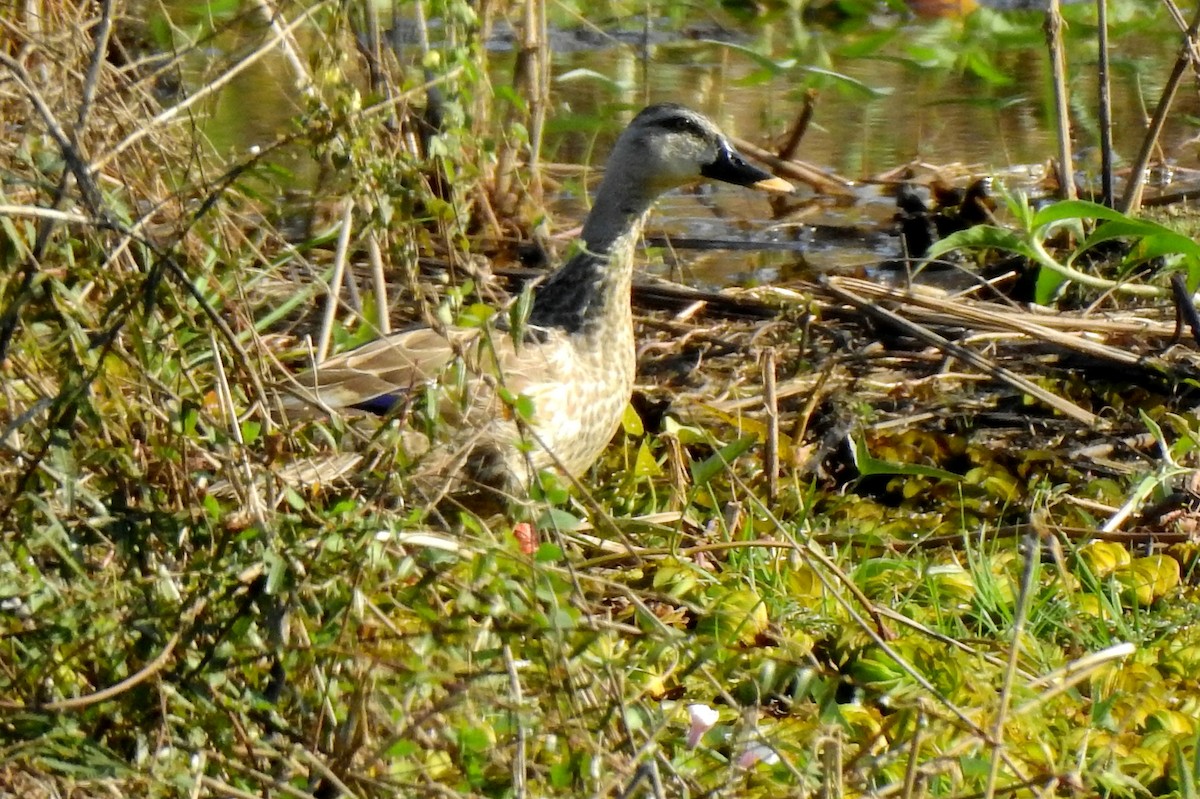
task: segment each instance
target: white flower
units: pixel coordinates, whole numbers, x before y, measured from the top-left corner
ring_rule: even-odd
[[[763,743],[755,743],[748,746],[739,756],[736,761],[738,768],[748,769],[760,761],[772,766],[780,761],[779,755],[773,748]]]
[[[693,749],[697,746],[704,734],[714,726],[718,719],[717,711],[705,704],[696,703],[687,705],[690,724],[686,743],[687,749]]]

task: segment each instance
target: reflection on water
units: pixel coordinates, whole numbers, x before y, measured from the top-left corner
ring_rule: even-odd
[[[821,93],[815,118],[802,146],[803,158],[852,178],[863,178],[916,159],[936,164],[964,163],[989,171],[1045,161],[1054,151],[1049,69],[1043,53],[1013,51],[996,56],[996,66],[1010,77],[1009,84],[993,85],[971,76],[939,69],[923,69],[893,58],[852,59],[838,65],[839,72],[881,92],[880,96],[868,99],[835,89]],[[618,93],[609,85],[571,81],[555,84],[556,97],[576,114],[604,116],[615,101],[629,108],[622,120],[647,101],[674,100],[706,112],[734,134],[755,138],[765,131],[782,132],[800,109],[799,70],[790,77],[746,86],[756,66],[718,45],[691,44],[654,47],[646,84],[637,79],[643,72],[637,53],[625,48],[565,55],[557,61],[558,74],[585,68],[611,77],[628,88]],[[1132,157],[1140,143],[1146,116],[1145,105],[1154,102],[1170,64],[1160,38],[1150,37],[1143,58],[1123,57],[1113,78],[1114,142],[1119,157]],[[1094,141],[1094,75],[1088,74],[1070,86],[1077,144],[1086,150]],[[1196,153],[1181,146],[1195,134],[1184,117],[1199,110],[1195,97],[1181,97],[1163,139],[1165,152],[1194,165]],[[584,152],[567,140],[564,160],[573,161]]]
[[[965,66],[978,42],[963,35],[962,68],[926,65],[920,55],[944,57],[967,26],[962,21],[912,22],[907,27],[845,35],[804,28],[795,20],[753,23],[753,30],[731,31],[705,19],[684,34],[653,29],[647,42],[626,30],[617,35],[592,28],[556,33],[551,110],[542,159],[563,164],[600,166],[613,136],[647,102],[675,101],[710,114],[727,132],[763,144],[786,131],[799,112],[804,91],[817,82],[804,65],[815,62],[874,91],[851,90],[831,79],[821,91],[812,123],[800,147],[800,157],[859,182],[908,162],[958,166],[957,173],[993,173],[1045,163],[1054,152],[1048,59],[1040,42],[1014,45],[999,37],[987,54],[989,74],[1008,76],[1006,81],[982,79]],[[227,153],[272,140],[288,128],[299,110],[292,71],[282,58],[271,56],[230,83],[207,108],[204,126],[219,153]],[[799,224],[780,224],[756,234],[806,244],[806,263],[814,268],[857,267],[879,259],[894,242],[878,236],[893,211],[891,198],[867,186],[853,207],[817,207]],[[1113,104],[1117,164],[1133,157],[1140,142],[1148,106],[1153,104],[1174,56],[1175,36],[1148,30],[1120,38],[1114,47]],[[751,219],[759,232],[771,216],[765,199],[727,188],[707,188],[698,194],[680,194],[664,202],[655,220],[659,230],[693,238],[738,239],[746,235],[739,220]],[[1071,85],[1071,102],[1083,179],[1095,171],[1094,48],[1078,41],[1070,49],[1074,70],[1082,76]],[[772,276],[798,260],[795,252],[786,247],[751,261],[743,251],[732,257],[711,253],[690,264],[694,276],[709,283]],[[1165,157],[1186,167],[1197,162],[1188,116],[1199,113],[1196,97],[1182,92],[1162,140]],[[578,180],[567,180],[564,195],[551,207],[557,221],[583,217],[586,203]],[[515,59],[500,30],[488,51],[497,84],[508,84]],[[226,34],[214,45],[228,54],[243,52],[262,38],[262,26],[249,24]],[[293,152],[282,165],[293,173],[294,186],[312,187],[316,170],[301,152]],[[781,62],[773,73],[743,53],[711,39],[728,39]],[[856,236],[812,235],[813,224],[835,231],[852,231]],[[196,85],[204,83],[206,62],[193,64]],[[869,36],[882,42],[872,51],[859,46]],[[838,56],[857,47],[870,55]]]

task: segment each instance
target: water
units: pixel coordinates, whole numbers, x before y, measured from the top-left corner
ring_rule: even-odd
[[[876,178],[909,164],[918,180],[937,173],[960,183],[975,175],[997,174],[1010,186],[1035,190],[1044,166],[1056,152],[1048,59],[1036,27],[1014,25],[1011,17],[984,12],[967,19],[861,22],[853,32],[808,26],[792,16],[756,20],[738,28],[704,15],[681,25],[636,23],[604,30],[586,26],[553,32],[552,106],[543,154],[544,161],[598,167],[622,124],[647,102],[676,101],[708,113],[725,131],[771,149],[799,114],[806,89],[818,89],[814,118],[800,146],[799,157],[856,182],[853,203],[833,203],[801,186],[798,209],[777,218],[764,196],[725,186],[667,197],[651,224],[653,231],[693,240],[769,240],[771,250],[677,251],[669,261],[686,279],[713,286],[778,279],[804,271],[852,271],[897,254],[896,241],[885,235],[893,209],[892,197]],[[1171,67],[1178,36],[1168,29],[1117,18],[1114,26],[1131,30],[1114,37],[1112,86],[1115,147],[1119,166],[1135,156],[1149,112]],[[288,127],[298,107],[286,63],[270,57],[230,85],[211,107],[206,129],[220,151],[231,152],[270,140]],[[1094,183],[1099,157],[1096,148],[1094,43],[1079,35],[1068,49],[1076,80],[1070,86],[1080,179]],[[1186,172],[1198,165],[1192,121],[1200,112],[1194,91],[1181,91],[1162,141],[1162,158]],[[495,84],[509,84],[514,58],[511,34],[501,26],[488,44]],[[582,218],[587,202],[569,189],[551,200],[550,212],[560,227]],[[310,186],[316,170],[299,151],[284,156],[298,187]],[[775,66],[755,60],[738,47],[771,57]],[[223,39],[217,45],[235,52],[239,45]],[[812,64],[838,76],[810,71]],[[401,28],[397,41],[412,38]]]

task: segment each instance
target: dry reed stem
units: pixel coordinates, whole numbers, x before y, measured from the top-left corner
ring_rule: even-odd
[[[1033,597],[1035,564],[1041,550],[1039,539],[1029,535],[1024,541],[1024,563],[1014,613],[1008,662],[1004,674],[992,728],[991,753],[988,775],[984,791],[985,799],[993,799],[996,793],[1003,750],[1006,724],[1018,667],[1026,621]]]
[[[273,8],[269,0],[254,0],[255,6],[278,39],[281,52],[296,76],[295,89],[306,95],[311,93],[314,87],[314,80],[299,52],[299,48],[293,34],[293,30],[285,29],[280,23],[281,13],[277,8]]]
[[[1127,214],[1136,213],[1140,207],[1148,166],[1186,68],[1197,58],[1197,37],[1200,33],[1200,7],[1198,7],[1184,34],[1184,41],[1164,87],[1136,157],[1132,165],[1119,210]]]
[[[779,454],[779,414],[776,394],[775,353],[773,348],[768,347],[763,352],[761,358],[761,366],[763,381],[764,410],[767,421],[767,432],[764,450],[764,468],[767,478],[767,496],[770,501],[774,501],[778,493],[780,459]]]
[[[1062,32],[1064,25],[1060,7],[1060,0],[1050,0],[1045,15],[1045,33],[1052,70],[1055,106],[1055,116],[1058,150],[1059,196],[1063,199],[1074,199],[1076,195],[1072,149],[1070,115],[1066,58]]]
[[[343,209],[335,253],[333,275],[330,281],[314,359],[314,366],[321,364],[327,359],[331,345],[332,336],[341,294],[344,284],[352,227],[354,202],[347,198],[343,203]]]
[[[1095,336],[1103,332],[1116,332],[1145,339],[1149,334],[1167,338],[1174,336],[1175,328],[1148,321],[1124,322],[1088,316],[1082,318],[1063,315],[1054,316],[1013,311],[984,303],[952,298],[943,294],[920,295],[851,278],[832,277],[829,282],[861,297],[898,303],[908,319],[946,326],[965,326],[973,330],[992,331],[1011,334],[1013,340],[1028,340],[1037,341],[1119,366],[1168,374],[1172,369],[1164,359],[1096,341]]]
[[[1097,18],[1097,45],[1098,57],[1097,70],[1098,96],[1097,121],[1100,137],[1101,165],[1101,202],[1112,208],[1115,201],[1113,166],[1113,140],[1110,86],[1110,73],[1107,0],[1096,0]]]
[[[826,288],[837,298],[861,311],[874,316],[953,357],[966,362],[986,372],[993,377],[1042,402],[1063,414],[1096,430],[1105,429],[1110,425],[1108,421],[1049,391],[1010,370],[997,364],[978,353],[956,344],[927,328],[916,324],[893,312],[866,301],[853,293],[837,286],[830,282],[826,282]]]
[[[371,268],[371,277],[375,298],[377,325],[381,336],[388,336],[391,332],[389,292],[382,255],[376,231],[372,229],[367,232],[368,255]]]
[[[769,151],[747,140],[735,136],[730,138],[736,148],[743,153],[767,165],[781,177],[804,183],[818,193],[849,197],[854,196],[853,181],[831,172],[801,161],[782,159]]]

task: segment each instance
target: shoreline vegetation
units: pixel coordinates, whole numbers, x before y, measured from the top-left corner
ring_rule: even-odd
[[[1194,796],[1200,771],[1200,605],[1196,593],[1200,261],[1186,187],[1139,199],[1144,163],[1062,186],[1059,166],[1025,189],[992,188],[961,165],[850,176],[796,158],[822,111],[812,85],[795,89],[795,118],[766,131],[746,123],[736,145],[814,197],[773,206],[771,250],[804,256],[783,228],[838,233],[810,216],[854,203],[864,184],[896,197],[895,219],[876,234],[892,248],[868,267],[717,289],[644,275],[636,282],[638,389],[616,438],[582,481],[544,473],[528,500],[499,515],[460,514],[445,525],[407,491],[404,424],[345,418],[288,422],[274,388],[287,373],[413,322],[480,324],[555,262],[576,221],[547,212],[555,195],[587,196],[587,170],[554,162],[544,145],[557,113],[550,30],[596,31],[601,8],[415,1],[391,9],[341,4],[210,3],[160,14],[143,6],[34,0],[0,10],[0,641],[0,797],[361,797]],[[824,29],[864,40],[911,22],[901,5],[736,3],[732,0],[695,25],[726,59],[747,59],[762,80],[794,77],[796,60],[715,38],[713,16],[740,30]],[[1050,11],[941,20],[940,67],[1000,79],[985,50],[958,49],[960,32],[989,23],[1006,36],[1040,36]],[[250,149],[206,137],[204,123],[238,96],[234,113],[281,114],[287,121]],[[1141,4],[1114,3],[1107,23],[1089,4],[1061,11],[1089,34],[1143,24]],[[261,68],[293,90],[294,109],[239,96],[246,70]],[[1057,64],[1060,91],[1104,62],[1066,63],[1053,38],[1036,56]],[[514,68],[503,83],[488,66],[498,29],[513,32]],[[1045,160],[1070,163],[1070,122],[1093,98],[1056,103],[1065,139]],[[1170,117],[1184,69],[1147,102],[1147,118]],[[866,91],[835,69],[803,68],[826,91]],[[684,27],[694,8],[653,4],[657,28]],[[1195,23],[1180,19],[1169,47],[1195,44]],[[648,261],[673,263],[670,236],[644,253]],[[1140,152],[1155,154],[1160,134],[1148,123]],[[604,20],[648,11],[604,4]],[[596,121],[591,138],[620,129],[616,118]]]

